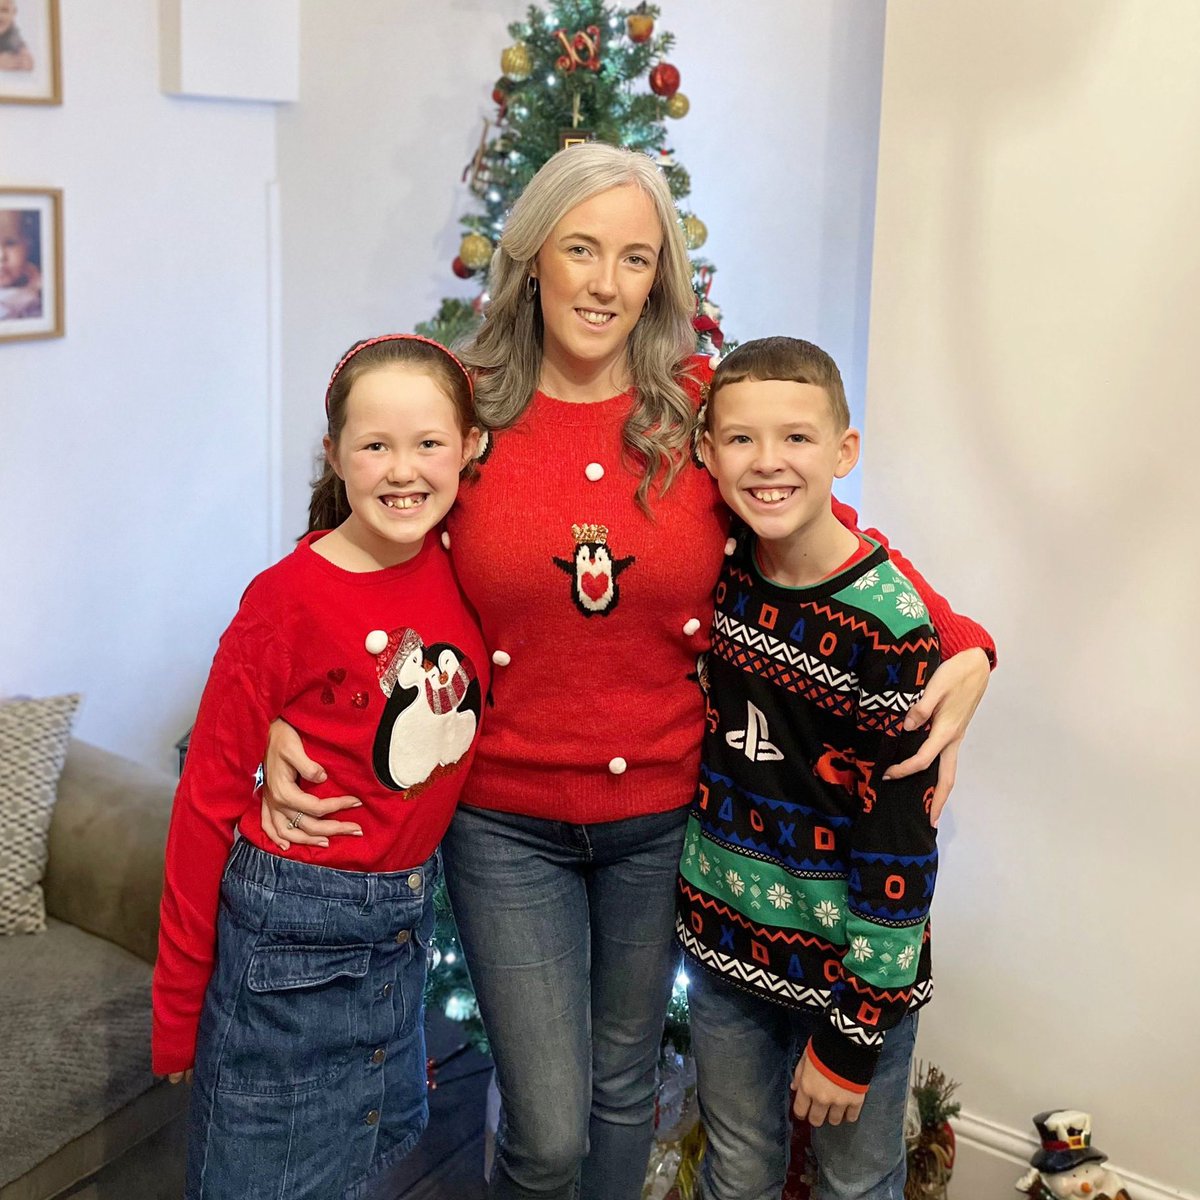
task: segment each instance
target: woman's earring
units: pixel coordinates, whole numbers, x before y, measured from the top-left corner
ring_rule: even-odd
[[[538,279],[530,274],[527,278],[525,286],[525,300],[532,302],[537,295],[538,287]]]
[[[648,295],[644,303],[641,315],[644,316],[649,312],[650,306],[650,296]]]

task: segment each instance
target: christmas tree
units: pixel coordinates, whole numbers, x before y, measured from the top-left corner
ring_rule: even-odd
[[[627,9],[591,0],[559,0],[544,9],[531,5],[524,20],[507,27],[514,42],[500,53],[501,75],[492,88],[493,112],[485,119],[477,149],[462,176],[480,207],[462,219],[463,235],[452,273],[473,286],[474,296],[444,298],[435,318],[416,327],[418,332],[448,345],[466,339],[480,323],[486,302],[486,272],[509,210],[529,180],[551,155],[573,142],[597,140],[647,152],[660,164],[676,201],[689,251],[701,249],[708,235],[702,220],[686,205],[691,178],[669,148],[669,120],[683,119],[691,105],[680,88],[680,70],[667,59],[675,44],[673,35],[656,30],[659,8],[645,3]],[[426,999],[463,1024],[465,1037],[484,1050],[486,1038],[445,893],[438,895],[436,947]],[[707,259],[692,256],[698,352],[714,355],[724,347],[719,310],[709,298],[715,269]],[[685,995],[681,980],[670,1002],[663,1049],[684,1054],[689,1042]]]
[[[508,212],[527,183],[551,155],[574,142],[595,140],[645,151],[660,163],[675,198],[689,251],[699,250],[707,239],[707,227],[687,205],[691,178],[670,149],[667,120],[683,119],[691,103],[680,89],[680,71],[666,59],[675,44],[673,34],[655,31],[660,9],[647,3],[630,10],[591,0],[560,0],[544,9],[530,5],[525,20],[508,26],[515,41],[500,54],[501,72],[490,93],[495,109],[484,121],[478,147],[462,176],[481,209],[462,217],[463,237],[451,271],[476,285],[473,298],[447,297],[433,319],[418,326],[418,332],[449,345],[463,340],[478,326],[486,301],[486,272]],[[721,350],[720,312],[709,298],[715,267],[704,258],[692,257],[698,351],[710,354]]]

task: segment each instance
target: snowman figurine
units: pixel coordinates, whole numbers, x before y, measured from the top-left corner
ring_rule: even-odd
[[[1016,1190],[1035,1200],[1130,1200],[1129,1194],[1120,1178],[1103,1165],[1108,1156],[1091,1145],[1091,1114],[1075,1110],[1062,1109],[1040,1113],[1033,1118],[1043,1147],[1031,1157],[1031,1169],[1016,1183]]]

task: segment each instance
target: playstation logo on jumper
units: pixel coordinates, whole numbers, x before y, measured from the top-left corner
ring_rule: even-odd
[[[747,702],[747,723],[744,729],[732,731],[726,735],[727,744],[734,749],[742,751],[749,760],[755,762],[780,761],[784,756],[782,751],[769,740],[769,728],[764,714],[751,703]]]

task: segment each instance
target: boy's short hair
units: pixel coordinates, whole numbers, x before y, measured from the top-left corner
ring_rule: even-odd
[[[760,381],[785,380],[821,387],[828,396],[837,431],[841,433],[850,426],[850,414],[840,373],[832,357],[816,345],[805,340],[782,336],[774,336],[754,340],[741,344],[719,363],[709,385],[705,417],[705,427],[711,430],[713,401],[721,388],[747,380]]]

